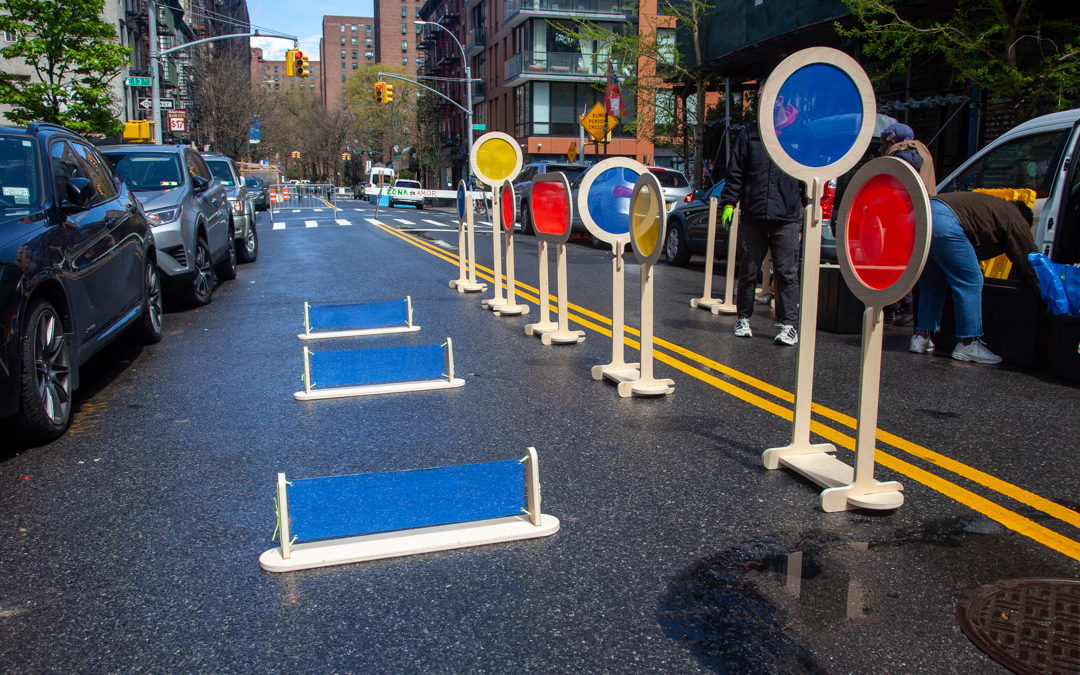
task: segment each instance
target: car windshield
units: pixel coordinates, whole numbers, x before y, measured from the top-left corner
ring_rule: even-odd
[[[124,153],[106,153],[107,158],[121,178],[133,191],[152,191],[172,189],[182,184],[184,172],[180,168],[179,158],[173,153],[134,152]]]
[[[16,215],[40,207],[43,202],[43,193],[40,174],[36,158],[36,140],[20,135],[0,135],[0,213],[6,216]]]
[[[413,188],[420,188],[421,186],[418,181],[408,180],[400,180],[396,182],[396,187]]]
[[[234,182],[233,175],[228,161],[223,159],[212,159],[204,158],[213,176],[219,179],[225,186],[233,186]]]
[[[661,186],[665,188],[683,188],[688,187],[689,183],[682,173],[676,171],[649,169],[657,178]]]
[[[252,177],[247,177],[245,180],[245,185],[249,188],[261,189],[263,187],[261,182],[258,178]]]

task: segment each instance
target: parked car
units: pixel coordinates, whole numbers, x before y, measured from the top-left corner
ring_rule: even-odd
[[[709,199],[713,197],[719,197],[725,185],[725,181],[720,181],[691,202],[678,205],[671,209],[667,215],[667,226],[662,254],[665,261],[675,265],[686,265],[693,254],[702,255],[706,253],[708,240]],[[720,226],[720,209],[718,208],[717,218],[715,255],[726,255],[729,231]]]
[[[250,193],[234,162],[225,155],[205,152],[201,154],[211,172],[225,187],[230,206],[230,218],[237,258],[242,263],[254,262],[258,254],[258,239],[255,212]]]
[[[693,198],[691,185],[683,173],[674,169],[653,166],[648,168],[657,178],[664,193],[664,200],[668,211],[680,204],[689,203]]]
[[[248,176],[243,179],[245,184],[251,197],[251,201],[255,211],[265,211],[269,209],[270,203],[269,188],[263,180],[254,176]]]
[[[588,166],[583,164],[548,161],[539,161],[525,164],[513,183],[514,192],[518,207],[517,211],[521,226],[521,231],[525,234],[534,234],[534,228],[532,223],[530,206],[531,198],[532,179],[537,175],[548,173],[559,172],[565,174],[570,182],[588,170]]]
[[[407,194],[404,190],[409,189],[422,190],[420,181],[404,179],[398,179],[394,181],[392,188],[388,192],[388,201],[391,208],[399,204],[411,205],[418,209],[423,209],[423,197],[418,194]]]
[[[61,435],[71,422],[73,393],[79,385],[79,366],[130,328],[146,343],[155,343],[162,338],[162,296],[154,239],[146,213],[99,152],[82,138],[59,125],[40,123],[23,128],[0,127],[0,333],[0,419],[11,420],[30,442],[43,442]]]
[[[1080,170],[1076,168],[1080,139],[1080,108],[1039,117],[1018,125],[987,145],[939,183],[937,192],[968,191],[976,189],[1027,188],[1035,190],[1036,198],[1032,214],[1033,223],[1032,230],[1037,248],[1054,262],[1070,264],[1080,262]]]
[[[182,300],[195,307],[209,303],[218,279],[233,279],[236,274],[236,254],[230,229],[230,207],[224,185],[213,176],[202,157],[190,147],[175,145],[126,144],[100,147],[102,152],[145,208],[152,222],[158,265],[168,283],[168,290],[177,292]]]

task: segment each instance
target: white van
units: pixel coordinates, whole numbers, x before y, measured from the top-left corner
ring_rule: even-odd
[[[1080,263],[1080,169],[1076,166],[1080,157],[1080,108],[1039,117],[1017,126],[996,139],[965,162],[938,185],[938,192],[969,191],[979,188],[1031,188],[1037,193],[1033,211],[1033,234],[1037,248],[1056,263]]]
[[[372,166],[367,173],[367,185],[365,191],[365,196],[369,202],[374,203],[379,197],[380,193],[385,194],[386,190],[392,186],[396,175],[394,169],[390,167],[380,167]]]

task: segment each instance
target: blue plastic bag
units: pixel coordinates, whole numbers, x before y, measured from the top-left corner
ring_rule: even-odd
[[[1052,262],[1041,253],[1029,253],[1028,258],[1038,276],[1040,287],[1040,292],[1049,312],[1055,315],[1065,315],[1080,318],[1080,268]]]

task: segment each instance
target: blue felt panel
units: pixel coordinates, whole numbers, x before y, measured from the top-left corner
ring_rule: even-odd
[[[326,389],[331,388],[446,378],[446,361],[443,347],[439,345],[420,345],[395,347],[311,352],[310,357],[312,388]]]
[[[299,542],[503,517],[520,513],[525,504],[525,465],[516,459],[496,462],[385,473],[374,473],[292,480],[287,492],[291,531]]]
[[[404,300],[349,304],[309,305],[308,312],[309,325],[312,332],[333,331],[408,325],[408,303]]]

